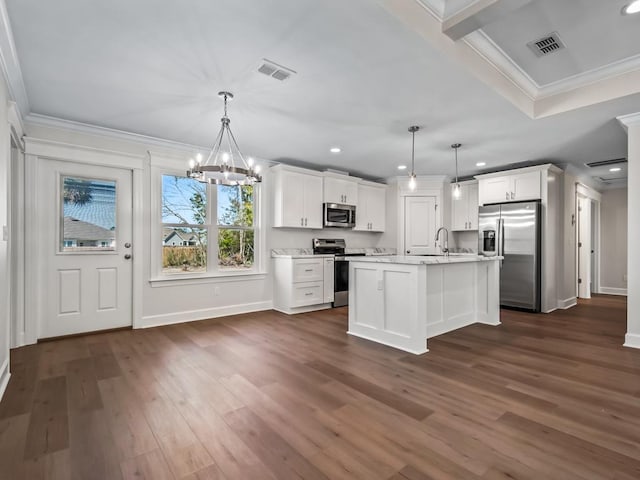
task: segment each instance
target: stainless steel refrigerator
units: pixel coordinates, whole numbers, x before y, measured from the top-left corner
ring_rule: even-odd
[[[529,202],[516,202],[483,206],[479,207],[479,253],[486,256],[502,256],[500,276],[500,305],[519,308],[540,312],[541,297],[541,205],[539,201]]]

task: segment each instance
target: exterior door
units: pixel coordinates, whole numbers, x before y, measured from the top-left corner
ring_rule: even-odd
[[[132,325],[132,174],[130,170],[42,159],[38,169],[38,197],[40,280],[40,297],[42,301],[39,318],[39,339],[122,327]]]
[[[405,255],[415,255],[436,254],[441,253],[436,248],[435,236],[437,228],[436,203],[436,197],[432,196],[409,196],[405,198]]]

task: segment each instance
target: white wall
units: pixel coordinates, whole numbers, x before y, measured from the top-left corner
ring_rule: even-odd
[[[8,226],[9,220],[8,204],[10,191],[9,175],[10,155],[10,136],[8,110],[8,93],[4,77],[0,74],[0,398],[4,391],[9,375],[9,325],[10,321],[9,298],[9,271],[10,265],[8,257],[8,242],[1,231],[4,226]]]
[[[602,192],[601,201],[601,238],[600,293],[627,294],[627,283],[625,279],[627,271],[627,188],[607,190]]]
[[[273,296],[272,266],[269,254],[271,248],[310,248],[313,237],[330,238],[345,238],[348,248],[382,246],[395,247],[395,242],[386,244],[381,241],[383,234],[351,231],[338,229],[306,230],[272,228],[273,220],[273,194],[268,167],[264,173],[264,181],[261,186],[265,230],[265,263],[266,271],[263,275],[232,278],[201,279],[196,281],[160,282],[149,282],[152,272],[150,248],[152,240],[151,232],[153,199],[152,188],[151,166],[147,165],[143,173],[144,234],[142,246],[134,246],[135,253],[144,255],[142,299],[142,314],[141,325],[146,326],[187,321],[271,308]],[[173,167],[183,170],[191,153],[171,148],[162,148],[150,143],[141,143],[120,139],[39,125],[27,125],[27,133],[31,137],[136,155],[145,155],[147,150],[151,151],[151,165],[156,158],[162,158],[163,165],[174,161]],[[387,222],[394,225],[397,210],[387,209]]]
[[[628,245],[635,246],[640,245],[640,223],[637,218],[640,211],[640,114],[636,114],[636,120],[628,126],[628,235]],[[627,316],[627,334],[625,340],[625,345],[640,348],[640,249],[631,247],[628,251],[627,267],[628,277],[627,287],[628,291]]]

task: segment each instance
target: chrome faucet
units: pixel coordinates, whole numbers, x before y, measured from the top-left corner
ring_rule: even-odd
[[[435,239],[436,245],[440,237],[439,236],[441,231],[444,231],[445,235],[444,240],[444,247],[441,242],[441,244],[440,249],[441,247],[441,251],[446,255],[444,256],[449,256],[448,239],[448,230],[444,227],[440,227],[437,231]]]

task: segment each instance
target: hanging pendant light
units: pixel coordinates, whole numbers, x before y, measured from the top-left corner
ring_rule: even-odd
[[[415,133],[420,130],[420,126],[411,126],[407,129],[412,135],[412,147],[411,168],[411,172],[409,178],[409,186],[410,190],[415,190],[416,188],[415,160]]]
[[[231,92],[222,91],[217,94],[224,100],[224,115],[221,119],[221,127],[215,140],[211,151],[204,162],[201,154],[197,155],[195,160],[191,159],[189,163],[188,177],[196,179],[204,183],[220,185],[251,185],[262,181],[259,165],[254,167],[254,161],[250,158],[246,160],[240,150],[230,127],[230,120],[227,113],[227,102],[234,97]]]
[[[458,182],[458,149],[463,145],[459,143],[455,143],[451,145],[451,148],[453,148],[455,152],[455,185],[453,190],[453,194],[454,198],[459,198],[461,195],[461,188]]]

